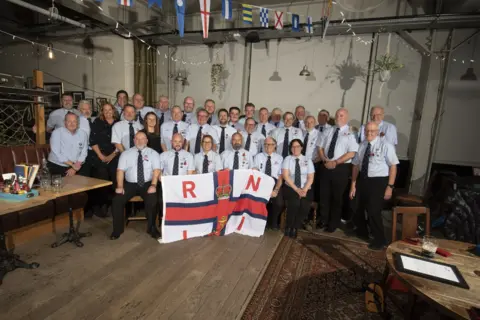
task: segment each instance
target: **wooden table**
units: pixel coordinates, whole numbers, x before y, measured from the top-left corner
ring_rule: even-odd
[[[475,274],[475,271],[480,272],[480,258],[466,251],[474,245],[471,244],[441,239],[439,239],[439,248],[445,249],[453,254],[449,257],[444,257],[437,254],[432,260],[456,266],[462,274],[470,288],[469,290],[416,276],[409,274],[400,272],[396,270],[393,256],[394,253],[402,253],[412,255],[420,256],[421,250],[421,245],[415,245],[400,241],[392,243],[387,249],[386,256],[388,264],[387,266],[397,277],[401,281],[416,295],[422,298],[443,312],[447,315],[456,319],[469,319],[468,310],[472,307],[480,308],[480,276]]]

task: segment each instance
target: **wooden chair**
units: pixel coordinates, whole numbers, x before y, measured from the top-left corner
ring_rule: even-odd
[[[127,218],[126,222],[127,226],[129,222],[132,221],[138,221],[147,220],[147,217],[145,216],[136,216],[135,211],[135,203],[139,202],[143,202],[143,200],[141,196],[135,196],[129,200],[129,203],[131,203],[131,210],[130,214]],[[125,215],[126,213],[126,208],[125,210]]]
[[[402,215],[402,227],[401,238],[403,239],[417,237],[418,217],[421,215],[426,214],[426,234],[429,235],[430,233],[430,209],[424,206],[412,207],[398,206],[393,208],[392,225],[392,242],[397,241],[397,222],[399,215]]]

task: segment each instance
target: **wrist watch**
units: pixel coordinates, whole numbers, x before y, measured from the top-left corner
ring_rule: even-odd
[[[387,187],[390,187],[392,190],[396,187],[394,185],[390,184],[388,184]]]

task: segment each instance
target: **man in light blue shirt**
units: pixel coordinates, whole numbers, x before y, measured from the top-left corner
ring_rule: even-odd
[[[186,138],[188,130],[189,124],[181,120],[183,112],[179,106],[174,106],[171,110],[172,120],[167,122],[162,125],[161,130],[161,145],[163,152],[165,152],[172,149],[172,139],[173,135],[177,133],[181,134],[183,138]]]
[[[125,119],[114,124],[112,128],[112,136],[111,141],[116,147],[118,151],[122,152],[134,146],[134,136],[138,131],[143,129],[143,125],[136,121],[135,120],[135,109],[133,105],[128,104],[124,106],[123,115]]]
[[[366,139],[361,144],[358,151],[353,160],[352,180],[350,190],[350,199],[356,197],[358,205],[354,218],[357,236],[368,241],[368,232],[365,217],[365,211],[368,215],[368,221],[374,240],[370,243],[369,248],[375,250],[382,250],[386,243],[384,232],[383,221],[381,213],[384,205],[385,200],[391,199],[397,171],[397,166],[399,162],[393,145],[385,139],[379,138],[379,125],[375,122],[369,122],[365,127],[364,135]]]
[[[162,94],[159,98],[159,102],[157,104],[155,111],[157,115],[160,127],[165,123],[171,120],[171,113],[169,107],[169,100],[167,96],[163,95]]]
[[[155,240],[161,236],[155,225],[157,213],[156,209],[158,201],[157,192],[157,186],[160,175],[160,161],[158,153],[147,146],[148,140],[145,132],[137,132],[134,139],[135,146],[123,152],[120,156],[117,171],[117,186],[115,192],[115,196],[112,201],[113,231],[111,235],[111,240],[117,240],[124,231],[124,211],[126,203],[133,197],[137,195],[142,197],[145,205],[145,210],[148,222],[147,231]]]
[[[114,107],[120,118],[122,115],[124,106],[127,104],[128,104],[128,93],[124,90],[118,90],[116,94],[116,98],[117,100],[114,106]]]
[[[250,169],[254,167],[253,159],[252,155],[248,151],[243,148],[243,139],[242,134],[237,132],[233,134],[231,141],[233,150],[224,151],[221,155],[223,166],[226,169],[234,170],[239,169]]]
[[[209,115],[207,122],[209,125],[213,126],[218,124],[218,119],[216,114],[215,113],[216,108],[215,101],[212,99],[207,99],[204,104],[204,107],[207,111]]]
[[[72,176],[76,174],[85,175],[89,175],[84,171],[87,170],[83,167],[88,151],[88,135],[82,130],[78,130],[79,116],[73,113],[66,113],[64,121],[65,125],[54,130],[50,139],[50,145],[51,151],[48,157],[48,168],[52,174],[59,174],[68,176]]]
[[[384,108],[380,106],[375,106],[371,108],[370,115],[371,120],[377,124],[379,128],[379,138],[384,139],[394,146],[396,146],[398,142],[397,133],[397,129],[395,125],[391,123],[384,121]],[[365,127],[366,126],[362,125],[359,132],[359,142],[363,142],[365,139]]]
[[[219,142],[217,131],[211,126],[207,123],[208,117],[208,113],[205,109],[201,108],[196,110],[197,118],[196,123],[191,124],[188,128],[186,138],[186,149],[190,151],[194,155],[199,153],[203,151],[201,143],[203,135],[210,135],[213,139],[213,143],[212,149],[215,151]]]
[[[63,94],[61,99],[62,107],[63,108],[57,109],[50,113],[46,125],[46,131],[51,132],[55,129],[65,126],[65,117],[68,112],[71,112],[75,114],[80,115],[79,111],[73,108],[73,97],[68,94]]]

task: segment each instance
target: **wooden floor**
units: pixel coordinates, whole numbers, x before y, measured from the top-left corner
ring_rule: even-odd
[[[16,253],[29,262],[40,262],[40,268],[35,270],[18,269],[6,276],[0,290],[0,319],[89,319],[235,319],[240,316],[281,239],[281,233],[270,232],[259,238],[236,235],[193,239],[165,245],[158,243],[144,232],[144,222],[134,222],[129,225],[125,234],[117,241],[107,239],[111,229],[110,220],[95,218],[82,224],[82,231],[91,231],[94,236],[85,239],[83,248],[77,248],[69,243],[55,249],[49,248],[54,239],[50,236],[40,238],[36,241],[17,248]]]

